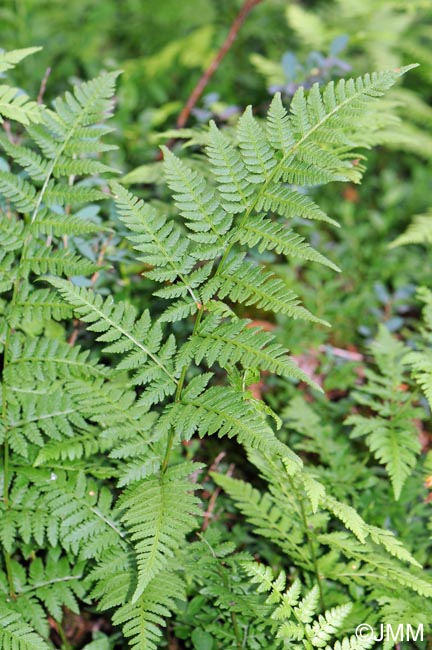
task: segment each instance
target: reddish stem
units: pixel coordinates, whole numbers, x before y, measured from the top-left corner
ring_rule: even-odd
[[[210,65],[204,72],[188,99],[177,120],[177,128],[184,128],[192,110],[201,96],[204,90],[225,56],[232,46],[241,27],[251,10],[263,0],[245,0],[229,31],[228,35]]]

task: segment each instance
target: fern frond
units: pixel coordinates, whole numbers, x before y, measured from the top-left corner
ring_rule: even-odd
[[[29,244],[21,261],[21,269],[23,273],[27,273],[32,272],[38,275],[47,274],[73,276],[88,275],[96,271],[98,267],[95,263],[74,253],[68,249],[54,249],[34,240]]]
[[[0,88],[0,125],[3,121],[3,118],[14,120],[24,125],[28,125],[31,123],[37,123],[41,121],[41,106],[36,102],[29,99],[29,97],[18,88],[9,86],[1,83]]]
[[[407,569],[402,566],[370,540],[366,540],[365,544],[361,545],[346,533],[340,532],[319,535],[319,541],[330,546],[333,550],[337,550],[346,557],[361,563],[365,563],[377,579],[377,585],[391,591],[401,587],[405,587],[422,596],[429,598],[432,594],[432,584],[422,576],[421,570],[411,567]],[[342,582],[347,581],[344,576],[345,568],[340,572],[334,572]],[[366,581],[362,581],[365,587],[371,587],[371,574],[369,573]],[[356,580],[361,580],[361,572]]]
[[[4,650],[49,650],[47,643],[37,634],[32,629],[23,619],[19,614],[3,603],[2,604],[0,614],[0,641],[1,645]]]
[[[415,216],[405,232],[398,237],[390,244],[390,248],[392,248],[403,245],[412,244],[432,244],[432,210],[424,214],[420,214]]]
[[[145,272],[148,277],[157,281],[174,283],[178,279],[189,294],[194,297],[193,289],[188,278],[195,264],[195,259],[190,255],[188,239],[182,236],[182,232],[174,221],[170,221],[163,215],[128,192],[117,183],[112,183],[117,209],[121,219],[130,231],[127,236],[136,250],[145,256],[137,258],[154,268],[150,271]],[[182,295],[181,289],[178,295]]]
[[[44,194],[44,201],[47,206],[62,206],[66,205],[75,206],[82,203],[91,203],[105,198],[104,194],[99,190],[91,187],[76,185],[68,187],[58,184],[51,180],[47,185]]]
[[[148,585],[144,593],[132,604],[128,603],[119,608],[113,616],[113,623],[122,626],[125,637],[129,639],[130,647],[134,650],[157,650],[166,621],[171,615],[172,611],[176,609],[176,599],[185,600],[186,596],[184,583],[179,576],[172,571],[168,570],[159,573]]]
[[[235,148],[231,142],[216,126],[214,122],[211,122],[208,137],[208,141],[207,154],[213,170],[214,175],[218,183],[218,190],[222,200],[222,206],[225,211],[233,214],[244,211],[248,207],[250,198],[254,191],[254,185],[250,180],[248,176],[248,170],[241,157],[239,151]]]
[[[64,303],[54,290],[48,289],[35,289],[26,282],[22,282],[17,292],[16,309],[10,313],[10,324],[14,327],[20,327],[23,321],[36,322],[42,322],[51,318],[55,320],[60,320],[70,318],[73,312],[70,306]]]
[[[427,287],[421,287],[417,293],[418,297],[423,303],[423,308],[422,315],[423,323],[420,330],[421,337],[417,344],[417,349],[407,351],[404,357],[404,361],[411,369],[412,376],[424,393],[430,405],[432,405],[432,293]]]
[[[377,340],[372,346],[381,374],[371,371],[367,372],[368,383],[356,393],[358,402],[375,411],[376,416],[352,415],[347,418],[346,423],[353,426],[352,437],[365,437],[368,445],[378,461],[385,465],[392,483],[395,499],[399,499],[402,488],[416,463],[420,448],[418,433],[413,421],[419,413],[413,404],[413,398],[409,392],[405,392],[400,389],[403,379],[403,373],[406,367],[405,349],[401,343],[393,339],[386,329],[381,328]]]
[[[187,226],[192,232],[191,238],[203,244],[217,244],[217,249],[222,250],[224,242],[222,238],[227,232],[231,226],[232,218],[221,208],[217,195],[201,174],[188,168],[181,160],[165,147],[163,148],[164,156],[164,169],[169,187],[175,194],[173,195],[177,206]]]
[[[11,142],[5,134],[0,134],[0,145],[8,155],[21,166],[25,170],[32,180],[37,181],[43,181],[48,171],[49,163],[40,155],[36,152],[28,148]]]
[[[296,464],[300,464],[300,459],[286,446],[277,439],[273,431],[266,422],[263,413],[253,406],[253,402],[245,399],[245,394],[229,387],[214,386],[203,390],[210,377],[208,373],[192,380],[184,392],[181,400],[170,405],[166,408],[157,425],[157,430],[166,433],[172,427],[180,439],[188,440],[196,433],[201,436],[216,434],[220,436],[236,437],[240,443],[255,449],[266,450],[270,453],[286,457]]]
[[[63,436],[72,437],[75,429],[86,431],[89,426],[77,409],[77,404],[69,394],[62,391],[60,386],[55,383],[51,386],[45,386],[39,391],[34,379],[29,385],[15,385],[15,396],[10,400],[8,416],[0,428],[8,430],[9,441],[11,448],[18,454],[26,458],[29,458],[29,444],[42,448],[48,439],[60,440]]]
[[[8,70],[12,69],[25,58],[41,50],[41,47],[31,47],[25,48],[17,49],[9,51],[4,51],[0,52],[0,74]]]
[[[311,625],[306,627],[307,633],[310,637],[312,645],[316,647],[323,647],[342,626],[343,622],[350,612],[352,608],[351,602],[347,604],[338,606],[326,611],[324,615],[319,615],[318,619]]]
[[[45,505],[58,528],[59,541],[66,551],[71,551],[75,554],[80,553],[82,558],[99,558],[107,548],[117,545],[123,546],[125,534],[118,519],[118,513],[112,510],[113,495],[105,486],[99,490],[93,480],[87,480],[82,471],[67,477],[60,471],[50,482],[49,486],[43,488]]]
[[[83,572],[84,566],[77,563],[72,567],[66,557],[61,555],[59,549],[50,549],[44,563],[41,558],[34,558],[29,567],[27,583],[24,588],[16,590],[18,598],[31,593],[40,601],[55,620],[61,620],[63,615],[63,605],[78,615],[79,609],[77,598],[83,598],[85,594],[85,588],[83,584]]]
[[[271,221],[267,218],[259,215],[253,215],[241,229],[236,233],[238,242],[251,248],[256,246],[259,252],[275,250],[276,253],[299,258],[320,263],[336,271],[341,271],[338,267],[324,256],[305,242],[304,238],[299,235],[281,223],[275,221]]]
[[[242,567],[253,583],[257,585],[257,593],[270,592],[265,603],[275,605],[270,617],[277,625],[273,635],[290,648],[293,641],[299,641],[304,648],[323,647],[329,648],[327,643],[335,633],[339,631],[352,607],[351,603],[334,607],[315,617],[319,601],[319,593],[316,586],[311,590],[300,600],[301,592],[301,582],[297,579],[285,593],[286,577],[282,570],[276,578],[270,567],[252,562],[242,562]]]
[[[39,338],[28,339],[16,335],[10,346],[10,360],[5,371],[7,379],[10,373],[18,373],[22,382],[30,382],[35,379],[42,382],[53,381],[59,377],[66,379],[81,378],[84,372],[94,376],[107,376],[110,370],[98,363],[96,358],[92,357],[89,351],[82,350],[78,347],[71,346],[57,339]]]
[[[264,131],[252,115],[252,106],[249,106],[239,120],[237,130],[237,136],[243,161],[249,173],[249,178],[250,182],[257,183],[270,180],[272,171],[277,163],[274,157],[273,152],[266,139]]]
[[[216,473],[212,473],[212,478],[233,500],[240,511],[251,523],[258,534],[271,540],[296,562],[302,566],[310,566],[310,559],[304,549],[304,541],[301,522],[295,503],[291,505],[284,501],[283,507],[268,493],[262,494],[246,482]]]
[[[137,585],[131,602],[136,603],[141,598],[147,599],[147,588],[153,579],[158,577],[181,544],[185,536],[196,524],[195,516],[199,514],[198,499],[192,494],[192,487],[187,477],[200,466],[187,463],[172,467],[159,477],[144,479],[139,485],[129,488],[121,498],[119,506],[124,510],[123,519],[130,533],[136,549],[138,572]]]
[[[252,305],[264,310],[287,315],[295,319],[301,319],[324,324],[326,322],[314,316],[306,309],[300,305],[300,301],[297,295],[285,285],[283,281],[272,273],[259,266],[247,261],[244,254],[237,254],[230,259],[219,271],[217,275],[209,281],[208,286],[203,289],[203,295],[207,296],[207,292],[216,293],[222,299],[226,297],[235,302],[239,302],[247,306]]]
[[[109,228],[100,223],[82,218],[78,215],[66,214],[59,214],[48,210],[41,215],[39,220],[30,225],[30,232],[36,236],[41,234],[45,235],[62,236],[66,235],[79,236],[99,232],[106,232],[110,230]]]
[[[125,303],[115,303],[110,296],[104,301],[101,296],[86,288],[80,288],[68,282],[55,278],[48,278],[49,282],[58,289],[64,300],[72,306],[76,314],[83,322],[90,323],[87,329],[100,333],[97,340],[110,344],[105,348],[108,353],[120,354],[129,353],[118,366],[119,369],[140,369],[136,372],[135,380],[141,383],[146,383],[159,388],[163,395],[171,394],[176,388],[176,378],[174,372],[172,358],[176,350],[161,346],[162,331],[156,322],[153,327],[147,311],[137,320],[135,308]]]
[[[36,190],[29,182],[16,176],[10,172],[0,170],[0,193],[14,204],[17,209],[25,214],[30,212],[36,207]]]
[[[257,212],[275,212],[281,216],[287,218],[300,217],[306,219],[323,221],[338,226],[337,222],[329,217],[306,195],[293,190],[290,188],[277,184],[270,186],[264,190],[258,200],[256,208]]]
[[[257,367],[261,370],[266,370],[282,376],[295,378],[301,381],[310,381],[308,377],[302,372],[288,356],[288,350],[276,342],[273,335],[257,327],[250,327],[251,321],[243,319],[239,319],[228,322],[222,322],[221,317],[213,315],[206,318],[189,341],[185,343],[179,352],[177,362],[179,367],[190,364],[192,358],[198,366],[205,358],[210,368],[217,362],[222,368],[228,368],[234,364],[240,362],[244,368]]]

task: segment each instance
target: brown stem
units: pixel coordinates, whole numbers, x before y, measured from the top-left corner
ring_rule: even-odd
[[[42,104],[44,95],[46,90],[48,80],[51,73],[51,69],[52,68],[48,67],[45,72],[43,79],[42,79],[37,99],[37,104]]]
[[[232,46],[242,25],[250,12],[256,6],[263,0],[245,0],[229,31],[228,35],[210,65],[204,72],[188,99],[177,120],[177,128],[183,128],[187,121],[192,110],[201,96],[205,88],[216,71],[225,56]]]
[[[253,8],[264,0],[245,0],[230,28],[228,35],[209,66],[204,72],[193,90],[179,115],[175,126],[179,129],[183,128],[187,122],[191,112],[214,74],[222,61],[232,46],[242,25]],[[173,138],[166,143],[167,147],[171,149],[177,140]],[[162,160],[162,153],[158,152],[157,160]]]
[[[214,517],[213,513],[216,506],[217,497],[218,497],[221,491],[221,487],[217,487],[212,494],[209,500],[208,506],[206,511],[203,516],[203,523],[200,531],[204,531],[209,527],[210,521]],[[217,457],[208,471],[210,475],[210,473],[215,471],[223,457],[226,455],[226,452],[221,452]],[[232,476],[235,466],[231,463],[226,473],[226,476]]]

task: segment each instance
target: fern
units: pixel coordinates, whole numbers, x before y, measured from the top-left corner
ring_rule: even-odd
[[[391,244],[390,247],[394,247],[409,244],[430,244],[432,241],[432,220],[430,212],[425,214],[416,215],[411,223],[405,233],[396,238]]]
[[[48,108],[6,94],[9,113],[19,105],[27,115],[17,114],[25,130],[19,144],[3,135],[0,142],[11,168],[0,172],[1,226],[5,244],[0,256],[3,365],[1,393],[2,413],[3,473],[1,601],[8,612],[1,632],[4,648],[45,648],[48,636],[47,615],[60,622],[64,606],[76,611],[78,599],[93,598],[101,609],[109,609],[133,648],[158,648],[166,620],[188,596],[187,556],[201,511],[195,483],[202,466],[183,456],[181,443],[211,435],[237,439],[269,483],[267,495],[231,478],[218,478],[262,536],[282,548],[298,570],[317,577],[319,587],[300,600],[292,595],[295,623],[282,610],[269,622],[263,615],[282,603],[283,579],[267,576],[275,600],[266,604],[240,571],[240,560],[231,548],[196,551],[211,582],[205,595],[225,623],[208,627],[221,647],[278,648],[283,640],[304,639],[316,646],[332,642],[348,609],[336,605],[316,617],[317,598],[324,599],[317,568],[343,585],[368,590],[364,577],[347,578],[347,563],[354,559],[372,568],[389,591],[397,584],[416,589],[416,581],[401,562],[416,562],[391,533],[369,526],[351,506],[335,498],[269,424],[271,409],[252,396],[247,383],[260,372],[270,372],[291,381],[312,383],[276,339],[239,312],[260,310],[321,324],[261,254],[280,254],[337,269],[335,264],[317,251],[290,227],[297,217],[329,226],[335,223],[302,188],[332,181],[361,180],[358,150],[380,140],[380,126],[392,124],[391,111],[385,110],[377,123],[376,102],[407,69],[378,73],[295,94],[289,113],[276,95],[263,122],[247,108],[233,133],[210,126],[203,155],[190,164],[165,148],[163,170],[175,204],[172,210],[139,200],[110,179],[115,223],[120,222],[157,300],[143,311],[99,288],[97,275],[106,271],[91,246],[113,228],[81,207],[105,201],[110,192],[102,175],[113,172],[100,156],[113,148],[103,140],[112,131],[108,125],[117,73],[106,73],[65,93]],[[0,58],[4,71],[25,54],[14,53]],[[236,623],[237,614],[254,633],[249,638]],[[417,590],[429,594],[429,582],[417,580]],[[58,322],[74,318],[72,332]],[[356,647],[349,638],[334,647]],[[318,531],[312,540],[309,521]]]
[[[170,467],[162,478],[150,478],[141,482],[137,487],[130,488],[123,496],[119,505],[126,510],[123,518],[130,531],[131,538],[135,543],[138,568],[137,587],[131,600],[134,604],[143,593],[147,586],[165,567],[175,551],[180,545],[185,535],[194,525],[193,515],[199,512],[197,508],[198,502],[190,493],[191,489],[190,483],[184,479],[197,467],[187,465]]]
[[[351,604],[340,605],[328,610],[314,618],[318,604],[318,591],[315,587],[300,600],[301,592],[301,584],[297,579],[285,592],[286,577],[283,571],[275,578],[270,567],[250,562],[243,562],[242,566],[252,582],[257,585],[257,590],[261,593],[269,593],[265,602],[274,606],[271,617],[275,622],[275,632],[276,638],[280,639],[284,647],[299,647],[299,643],[303,648],[323,647],[327,649],[352,648],[370,648],[374,642],[372,638],[364,641],[346,637],[331,646],[328,642],[340,628],[351,609]]]
[[[0,614],[0,640],[4,649],[9,650],[15,649],[20,650],[47,650],[48,646],[41,637],[32,631],[32,628],[27,625],[17,613],[6,608]]]
[[[404,483],[415,465],[420,448],[418,433],[413,421],[420,412],[413,406],[413,399],[409,392],[403,392],[403,374],[406,363],[404,356],[405,350],[403,344],[393,339],[384,328],[381,328],[379,335],[372,347],[380,372],[379,374],[371,370],[367,371],[368,384],[357,392],[358,403],[376,412],[376,417],[366,417],[362,415],[351,415],[345,422],[353,427],[352,437],[366,437],[367,444],[378,460],[385,465],[391,480],[395,498],[399,499]]]
[[[6,84],[0,84],[0,125],[3,121],[3,118],[11,119],[19,122],[24,125],[28,125],[32,123],[37,123],[41,121],[41,108],[37,102],[30,100],[28,96],[19,89],[10,86]],[[21,61],[42,48],[32,47],[0,53],[0,74],[15,67]]]

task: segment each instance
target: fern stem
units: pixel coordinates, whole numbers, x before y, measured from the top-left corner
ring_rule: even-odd
[[[322,586],[314,543],[308,523],[302,495],[298,491],[292,478],[288,477],[292,489],[296,496],[300,511],[301,518],[303,523],[305,534],[306,535],[311,558],[317,582],[319,593],[320,605],[323,612],[325,611],[325,604]]]
[[[244,645],[241,639],[241,632],[239,628],[237,617],[235,612],[231,611],[230,615],[236,640],[237,650],[243,650],[245,646]],[[224,571],[217,570],[220,576],[225,589],[229,590],[230,588],[229,581]],[[198,534],[199,537],[208,547],[215,560],[218,559],[211,545],[208,541],[202,534]]]
[[[175,432],[173,428],[171,428],[168,438],[167,445],[161,469],[162,476],[166,471],[167,469],[175,435]],[[177,386],[175,397],[175,402],[179,402],[181,400],[181,396],[188,368],[188,366],[184,366],[181,373]],[[204,305],[199,310],[195,322],[192,334],[193,337],[195,335],[201,322],[204,311]]]
[[[72,647],[67,638],[64,630],[62,625],[60,621],[56,621],[57,631],[60,637],[62,644],[62,646],[63,650],[72,650]]]
[[[5,428],[4,453],[3,476],[4,485],[3,488],[3,500],[6,507],[7,508],[9,504],[9,442],[7,436],[6,426]],[[3,414],[3,418],[5,422],[5,414]]]
[[[9,589],[9,595],[12,600],[16,600],[16,595],[14,585],[13,577],[13,573],[10,554],[4,550],[4,555],[5,563],[7,578]]]

